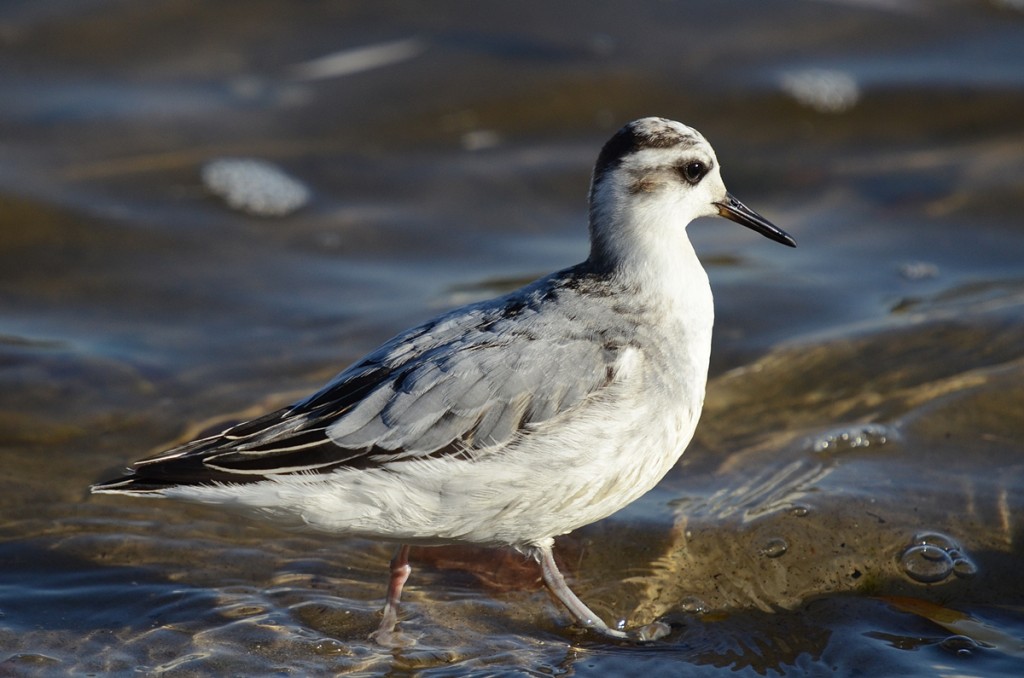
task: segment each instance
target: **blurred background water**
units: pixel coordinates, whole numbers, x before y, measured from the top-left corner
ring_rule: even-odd
[[[1016,0],[777,0],[486,3],[54,0],[0,4],[0,675],[510,673],[593,675],[1020,675],[1024,670],[1024,529],[1024,5]],[[789,251],[722,220],[699,221],[689,229],[716,291],[717,325],[707,407],[692,448],[657,489],[620,514],[561,539],[556,550],[579,595],[608,619],[672,621],[672,635],[647,647],[612,644],[574,629],[518,555],[467,549],[417,549],[403,613],[411,647],[387,651],[368,642],[383,596],[390,546],[359,540],[292,533],[206,507],[87,496],[87,486],[141,456],[221,422],[261,413],[314,388],[389,335],[444,308],[481,298],[586,257],[586,184],[600,144],[622,123],[648,114],[692,123],[713,142],[732,192],[797,237],[801,247]]]

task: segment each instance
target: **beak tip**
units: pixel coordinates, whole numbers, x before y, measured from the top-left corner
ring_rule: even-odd
[[[718,210],[719,215],[730,220],[745,226],[778,243],[795,248],[797,244],[794,238],[759,214],[755,212],[734,197],[731,193],[727,193],[725,199],[714,203]]]

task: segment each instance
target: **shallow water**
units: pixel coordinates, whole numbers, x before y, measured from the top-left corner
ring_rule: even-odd
[[[1018,2],[867,1],[566,3],[468,3],[96,2],[6,3],[0,17],[0,463],[0,675],[454,673],[773,675],[1019,675],[1024,669],[1024,585],[1021,578],[1024,461],[1024,15]],[[731,191],[794,235],[801,246],[789,251],[719,219],[689,229],[715,287],[718,324],[705,414],[692,447],[657,489],[616,516],[561,539],[556,550],[579,595],[608,619],[671,621],[673,634],[644,648],[607,642],[574,629],[515,553],[417,548],[401,626],[410,646],[388,651],[366,641],[381,606],[389,546],[361,540],[298,534],[203,506],[88,496],[86,487],[137,458],[220,422],[261,413],[308,391],[392,333],[445,308],[493,294],[586,256],[585,197],[590,166],[603,139],[628,119],[651,113],[681,119],[701,129],[717,148]],[[286,217],[257,217],[238,211],[203,188],[202,167],[230,156],[267,159],[309,188],[310,203]]]

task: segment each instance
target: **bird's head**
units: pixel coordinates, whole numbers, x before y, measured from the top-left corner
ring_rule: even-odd
[[[719,215],[746,226],[779,243],[795,247],[793,238],[739,201],[726,190],[715,151],[698,131],[681,123],[663,118],[650,117],[636,120],[624,126],[603,146],[596,163],[591,184],[590,199],[591,259],[602,258],[608,263],[619,260],[631,248],[669,246],[674,239],[685,238],[684,229],[694,218]]]

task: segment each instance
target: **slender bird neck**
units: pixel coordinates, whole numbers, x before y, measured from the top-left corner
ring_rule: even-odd
[[[592,195],[590,218],[591,252],[588,261],[589,266],[620,282],[623,286],[653,298],[659,298],[692,311],[712,314],[710,290],[707,276],[686,233],[688,217],[680,213],[677,205],[666,201],[594,200]]]

